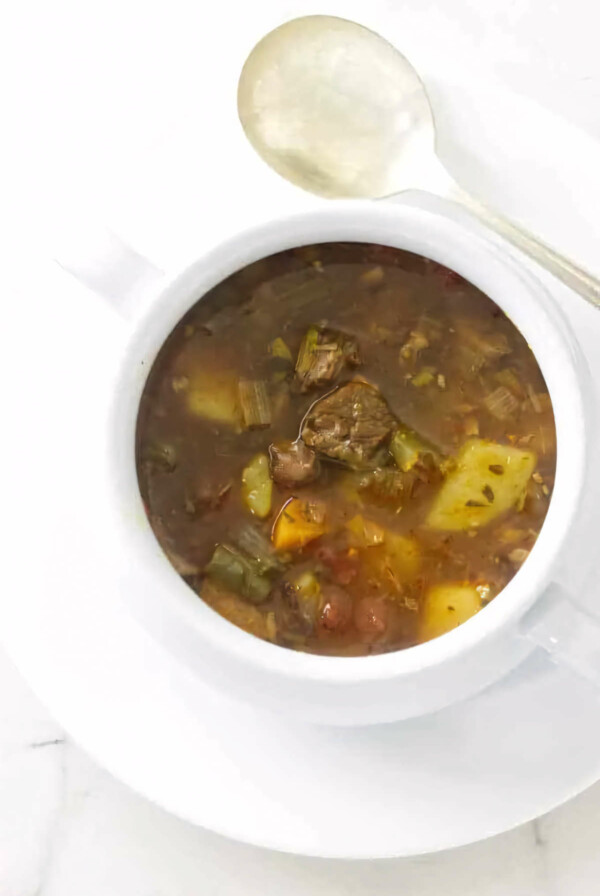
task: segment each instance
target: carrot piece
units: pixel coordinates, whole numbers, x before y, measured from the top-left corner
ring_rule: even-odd
[[[291,498],[284,504],[279,513],[272,530],[272,541],[277,550],[292,550],[301,548],[327,531],[325,506],[322,502],[295,498]]]

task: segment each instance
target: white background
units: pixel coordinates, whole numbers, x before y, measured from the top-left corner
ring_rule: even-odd
[[[7,238],[5,304],[26,299],[28,283],[53,221],[76,199],[99,206],[131,230],[132,216],[125,211],[133,196],[151,212],[156,188],[146,162],[153,148],[177,135],[183,121],[195,120],[209,146],[225,161],[228,147],[220,145],[218,97],[234,102],[237,68],[262,32],[295,14],[323,12],[352,16],[389,34],[426,76],[431,72],[485,74],[536,100],[600,139],[600,14],[589,0],[403,0],[356,3],[253,2],[237,12],[229,0],[214,4],[176,0],[165,3],[133,0],[56,3],[23,2],[4,9],[0,37],[0,91],[3,129],[0,139],[2,217]],[[447,854],[411,860],[347,863],[292,858],[234,844],[180,822],[133,794],[90,762],[49,718],[7,659],[0,658],[0,896],[195,896],[199,894],[311,894],[327,896],[350,894],[477,896],[596,896],[599,889],[600,788],[595,788],[551,816],[490,841]],[[230,198],[226,165],[204,172],[198,158],[198,183],[204,177]],[[465,168],[465,178],[487,190],[485,160],[473,156]],[[181,221],[161,221],[164,227],[185,237]],[[138,237],[150,244],[161,242],[159,230]]]

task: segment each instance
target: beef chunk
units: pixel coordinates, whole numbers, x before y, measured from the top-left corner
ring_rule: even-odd
[[[286,487],[298,486],[314,481],[319,473],[319,462],[316,453],[302,441],[298,440],[294,442],[286,441],[272,444],[269,449],[271,475],[273,480],[279,485]]]
[[[386,444],[393,430],[397,424],[385,400],[378,389],[364,382],[352,382],[340,387],[315,403],[306,418],[301,433],[302,438],[306,444],[328,457],[342,462],[355,469],[368,469],[386,463]]]
[[[308,391],[312,388],[332,383],[346,365],[351,366],[358,366],[360,360],[357,342],[353,338],[336,330],[311,326],[307,332],[301,344],[296,365],[296,377],[302,392]]]

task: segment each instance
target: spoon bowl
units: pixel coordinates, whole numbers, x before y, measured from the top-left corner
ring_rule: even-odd
[[[474,215],[593,304],[600,308],[600,281],[549,246],[490,209],[464,191],[447,172],[435,153],[435,124],[426,89],[410,62],[383,37],[356,23],[336,17],[318,15],[293,19],[270,32],[256,45],[243,66],[238,85],[238,112],[245,134],[259,155],[278,173],[301,188],[328,198],[382,198],[412,190],[423,190],[457,200]]]
[[[330,198],[379,198],[411,188],[434,153],[435,132],[433,115],[425,88],[414,68],[403,55],[379,35],[355,23],[331,16],[310,16],[289,21],[265,36],[253,49],[242,69],[238,90],[238,114],[247,137],[261,157],[282,176],[306,190]]]

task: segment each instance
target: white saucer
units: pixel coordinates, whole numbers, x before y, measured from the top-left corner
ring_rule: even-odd
[[[426,718],[376,728],[353,730],[308,727],[257,714],[207,690],[161,650],[132,620],[119,614],[113,596],[120,586],[121,557],[106,524],[102,434],[112,362],[121,345],[120,321],[81,289],[58,278],[43,293],[30,294],[13,308],[14,318],[1,350],[4,381],[16,383],[5,399],[2,502],[12,530],[11,550],[3,559],[3,591],[0,603],[0,636],[9,654],[52,713],[83,748],[130,786],[181,817],[239,840],[301,854],[353,858],[412,855],[464,844],[513,827],[555,807],[600,778],[600,707],[595,693],[538,655],[494,688],[469,701]],[[502,207],[537,224],[532,209],[544,209],[538,226],[568,249],[575,243],[584,262],[593,247],[600,187],[584,183],[587,162],[598,150],[594,143],[535,107],[488,90],[486,102],[501,112],[503,127],[510,133],[515,165],[500,156],[492,125],[476,149],[493,153],[504,177],[513,170]],[[598,376],[600,363],[590,355],[600,333],[600,316],[568,292],[553,285],[572,314]],[[543,147],[544,167],[525,182],[526,161],[535,157],[535,147]],[[582,197],[578,209],[567,207],[573,194]],[[494,192],[483,171],[484,192]],[[568,185],[579,170],[580,183]],[[77,332],[87,339],[78,346]]]

